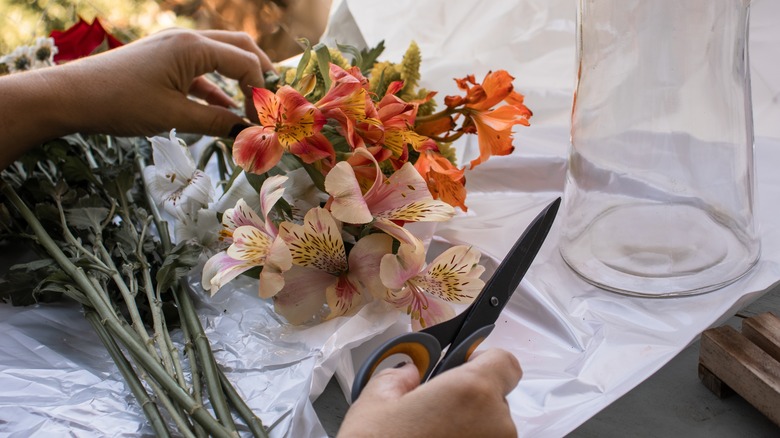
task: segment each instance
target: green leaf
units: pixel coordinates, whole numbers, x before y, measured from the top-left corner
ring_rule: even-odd
[[[123,221],[119,227],[112,227],[110,235],[112,241],[123,254],[131,254],[135,253],[137,246],[136,236],[137,234],[131,224]]]
[[[260,174],[254,174],[246,171],[246,176],[247,180],[253,188],[259,193],[261,189],[262,185],[268,177],[268,173]]]
[[[165,259],[161,267],[156,276],[158,290],[165,291],[175,284],[178,280],[188,273],[197,263],[202,249],[199,245],[189,242],[182,242],[177,245]]]
[[[311,56],[311,45],[307,38],[302,38],[297,40],[300,44],[304,45],[304,50],[303,52],[297,68],[295,77],[293,81],[290,85],[295,89],[302,77],[304,71],[310,60]]]
[[[99,233],[102,229],[101,225],[105,220],[110,211],[106,208],[98,207],[86,207],[88,208],[72,209],[65,210],[67,224],[78,229],[86,230],[88,229],[94,232]]]
[[[363,65],[363,60],[361,51],[354,46],[348,45],[337,44],[337,48],[343,53],[350,55],[352,58],[352,66],[359,65]]]
[[[304,169],[312,180],[313,184],[320,190],[324,193],[326,192],[324,183],[325,181],[325,175],[323,175],[321,171],[311,164],[307,164],[297,157],[299,161]]]
[[[362,51],[362,57],[361,55],[362,63],[357,65],[363,73],[371,69],[385,49],[384,40],[382,40],[375,47]]]
[[[329,72],[329,66],[331,59],[330,52],[327,46],[323,43],[319,43],[313,47],[313,51],[315,52],[320,73],[324,82],[324,89],[329,90],[331,86],[331,82]]]
[[[59,270],[59,266],[51,259],[46,258],[12,266],[6,274],[4,279],[0,280],[0,301],[9,302],[15,306],[23,306],[35,304],[41,302],[50,302],[55,301],[61,297],[61,293],[47,289],[41,289],[33,285],[38,285],[43,277],[45,282],[47,278],[58,275],[66,275]]]

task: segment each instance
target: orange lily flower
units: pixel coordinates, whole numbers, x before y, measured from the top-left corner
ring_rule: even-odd
[[[532,112],[523,104],[523,96],[513,90],[512,82],[514,78],[504,70],[489,72],[481,84],[477,84],[472,74],[456,81],[459,87],[466,92],[466,97],[454,96],[445,97],[445,103],[450,109],[463,104],[464,108],[460,112],[470,119],[465,122],[464,130],[475,129],[478,137],[480,156],[470,162],[471,168],[485,161],[492,155],[509,155],[514,149],[512,142],[512,127],[518,124],[529,126],[528,119],[532,116]],[[507,104],[496,109],[489,109],[503,101]]]
[[[375,144],[382,136],[381,124],[377,118],[377,111],[367,91],[368,82],[356,66],[346,70],[334,64],[330,64],[329,74],[332,85],[329,91],[315,105],[325,117],[335,119],[341,127],[342,134],[353,149],[357,147],[365,146],[367,141],[369,145]]]
[[[456,167],[447,159],[439,153],[437,149],[426,149],[420,151],[420,154],[414,166],[426,181],[430,192],[434,199],[439,199],[449,204],[454,207],[460,207],[464,212],[468,210],[465,204],[466,192],[464,170]]]
[[[309,163],[324,159],[335,160],[335,152],[331,144],[320,131],[326,122],[325,118],[317,108],[306,100],[301,94],[291,87],[283,86],[276,93],[260,88],[253,88],[253,98],[260,125],[247,128],[239,133],[233,147],[233,155],[236,163],[248,172],[259,174],[267,171],[274,167],[280,160],[284,151],[288,151],[300,157],[304,162]]]
[[[403,87],[403,82],[397,81],[390,84],[386,93],[377,106],[378,117],[384,128],[383,146],[392,152],[392,160],[395,170],[399,169],[408,159],[408,152],[407,145],[411,145],[416,150],[436,147],[435,142],[429,138],[416,132],[414,128],[418,107],[421,102],[407,102],[394,95]]]

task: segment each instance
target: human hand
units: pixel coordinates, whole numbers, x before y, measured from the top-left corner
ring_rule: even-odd
[[[514,389],[522,375],[520,364],[512,354],[500,349],[491,349],[475,353],[467,363],[442,373],[423,385],[419,385],[419,374],[415,366],[411,363],[399,368],[383,370],[371,378],[358,399],[348,411],[338,436],[343,438],[362,437],[469,437],[479,436],[500,437],[516,437],[517,433],[505,396]]]
[[[207,31],[193,31],[176,29],[161,32],[109,51],[50,69],[60,69],[60,77],[66,84],[54,92],[62,94],[67,108],[69,99],[75,99],[70,106],[75,107],[69,124],[73,131],[97,132],[118,135],[149,135],[175,128],[180,131],[222,136],[226,136],[236,124],[245,123],[241,117],[227,108],[235,104],[223,91],[203,77],[205,73],[215,71],[238,81],[246,97],[247,114],[256,117],[251,100],[251,87],[263,86],[263,72],[273,68],[270,60],[246,33],[213,30]],[[206,100],[207,105],[188,99],[187,94]]]

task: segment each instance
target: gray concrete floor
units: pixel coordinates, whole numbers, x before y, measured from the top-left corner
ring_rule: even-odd
[[[655,437],[717,438],[740,437],[751,438],[780,437],[780,429],[735,393],[720,400],[700,383],[697,372],[699,347],[698,341],[684,350],[664,367],[644,382],[593,417],[570,434],[568,438]],[[329,436],[335,436],[348,406],[336,382],[332,379],[325,393],[313,404]],[[769,310],[780,317],[780,287],[777,287],[730,319],[727,323],[739,328],[743,319]]]

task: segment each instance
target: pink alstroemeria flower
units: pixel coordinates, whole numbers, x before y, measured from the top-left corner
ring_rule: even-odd
[[[213,256],[205,264],[202,275],[202,285],[213,295],[223,286],[242,273],[256,266],[263,266],[260,276],[258,295],[263,298],[270,298],[280,291],[284,285],[283,273],[292,267],[292,258],[289,250],[282,239],[278,237],[277,227],[268,219],[268,214],[273,206],[282,196],[284,190],[283,185],[288,178],[284,176],[275,176],[269,178],[264,182],[260,192],[262,217],[252,210],[243,199],[238,200],[235,207],[225,211],[222,222],[221,238],[231,244],[226,250]]]
[[[387,179],[380,170],[375,158],[364,148],[357,148],[355,153],[373,161],[376,168],[375,180],[372,186],[363,194],[353,169],[348,162],[339,162],[328,174],[325,181],[325,189],[332,197],[329,207],[333,216],[340,221],[352,224],[364,224],[371,223],[375,227],[408,244],[413,244],[416,240],[408,231],[394,222],[445,221],[454,216],[454,208],[445,202],[433,199],[425,181],[411,163],[406,163]]]
[[[336,156],[333,147],[324,135],[320,132],[327,120],[321,112],[296,90],[288,86],[283,86],[275,94],[266,89],[258,88],[253,89],[253,99],[258,115],[260,126],[255,126],[245,129],[239,133],[233,147],[233,155],[236,163],[248,172],[260,174],[272,169],[280,160],[285,150],[298,156],[307,164],[323,159],[333,160]]]
[[[472,247],[464,246],[454,246],[435,258],[429,266],[425,267],[425,250],[420,242],[413,245],[401,244],[397,254],[388,254],[383,257],[380,267],[380,277],[382,282],[388,289],[385,300],[396,307],[405,311],[411,316],[413,329],[418,330],[451,319],[455,314],[449,303],[470,304],[484,287],[484,282],[479,278],[485,268],[478,264],[481,253]]]
[[[327,304],[330,309],[327,319],[352,314],[372,295],[383,288],[377,274],[383,256],[392,253],[392,240],[388,235],[378,234],[366,236],[356,242],[347,257],[339,226],[327,210],[317,207],[307,212],[303,225],[285,222],[280,225],[280,235],[290,249],[294,266],[289,272],[289,279],[284,288],[274,297],[275,309],[293,324],[300,324],[312,318]]]

